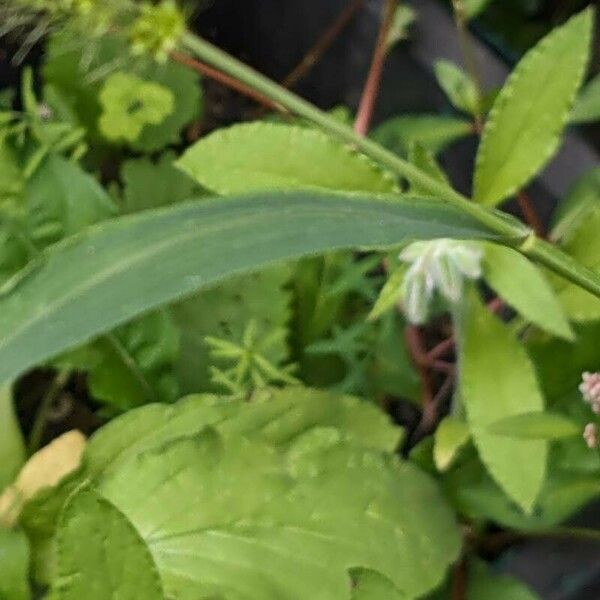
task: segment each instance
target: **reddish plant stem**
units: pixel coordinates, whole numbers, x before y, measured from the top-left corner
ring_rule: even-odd
[[[235,91],[252,99],[266,108],[270,110],[274,110],[284,113],[288,113],[285,109],[267,97],[255,91],[236,79],[183,53],[174,50],[171,54],[171,58],[177,62],[205,76],[210,78]]]
[[[422,382],[421,399],[422,406],[424,413],[431,410],[433,402],[433,387],[428,367],[429,363],[421,329],[413,325],[408,325],[405,331],[405,335],[406,341],[413,363],[419,374]]]
[[[460,562],[455,567],[453,572],[452,581],[451,600],[464,600],[466,596],[467,584],[467,564],[465,559],[461,558]]]
[[[383,16],[368,76],[360,102],[354,127],[355,131],[360,135],[366,135],[369,130],[376,101],[378,95],[386,56],[388,48],[387,43],[389,32],[392,25],[398,0],[386,0]]]
[[[535,232],[539,237],[544,238],[546,237],[545,228],[541,220],[536,211],[530,198],[524,191],[519,191],[516,196],[521,212],[526,222]]]
[[[290,88],[300,81],[321,59],[356,15],[364,7],[365,0],[353,0],[344,9],[338,17],[309,50],[298,64],[285,78],[282,82],[283,87]]]
[[[448,394],[452,391],[455,379],[455,370],[453,369],[448,375],[428,406],[424,407],[421,419],[416,431],[417,437],[429,435],[436,427],[441,408],[442,403],[446,398]]]

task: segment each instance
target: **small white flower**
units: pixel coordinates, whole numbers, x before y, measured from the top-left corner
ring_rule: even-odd
[[[458,302],[462,298],[464,278],[475,280],[482,276],[481,261],[483,253],[478,247],[450,239],[440,239],[434,241],[413,243],[403,250],[399,256],[400,260],[411,265],[404,278],[404,305],[407,317],[413,324],[422,324],[426,319],[430,303],[436,290],[448,301],[452,303]]]
[[[582,394],[584,399],[591,407],[594,413],[600,414],[600,372],[591,373],[585,371],[582,375],[582,382],[579,387],[579,389]]]

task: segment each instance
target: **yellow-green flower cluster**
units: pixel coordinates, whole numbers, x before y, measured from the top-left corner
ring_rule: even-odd
[[[155,5],[148,3],[142,5],[139,15],[131,26],[130,35],[132,50],[135,54],[149,54],[159,61],[165,61],[170,53],[176,46],[185,31],[186,26],[185,17],[173,0],[164,0],[159,4]]]

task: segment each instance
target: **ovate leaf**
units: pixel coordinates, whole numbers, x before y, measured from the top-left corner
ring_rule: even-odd
[[[402,286],[406,272],[406,266],[400,265],[392,271],[380,293],[378,298],[368,317],[369,320],[374,320],[378,318],[398,303],[402,295]]]
[[[5,529],[0,525],[0,599],[5,600],[30,600],[32,595],[29,583],[29,571],[30,553],[28,540],[23,531],[14,529]]]
[[[435,63],[434,70],[438,83],[445,93],[452,104],[458,109],[470,114],[478,114],[480,101],[476,83],[459,67],[450,61],[444,60],[440,60]]]
[[[460,364],[460,391],[475,444],[484,463],[492,476],[502,488],[524,511],[529,512],[533,509],[545,477],[548,448],[545,441],[512,439],[490,433],[488,427],[492,423],[511,416],[543,410],[544,404],[533,365],[523,347],[512,335],[508,328],[489,312],[473,289],[468,296],[467,308],[461,317],[459,330]]]
[[[484,277],[491,287],[518,312],[530,322],[547,331],[565,339],[573,339],[573,334],[571,328],[556,294],[539,268],[530,262],[517,252],[509,248],[484,244]]]
[[[229,275],[254,270],[268,264],[319,252],[352,247],[379,247],[397,244],[407,239],[494,237],[471,218],[441,202],[401,198],[378,200],[372,196],[366,197],[297,193],[274,196],[195,202],[123,218],[100,225],[51,248],[9,282],[0,296],[0,381],[7,381],[28,368],[128,321],[138,315],[215,284]]]
[[[593,80],[588,83],[581,92],[575,104],[571,113],[571,123],[586,123],[600,120],[600,76],[596,76]]]
[[[106,499],[89,489],[83,489],[67,503],[62,513],[56,542],[58,557],[58,573],[52,589],[51,598],[55,600],[79,600],[84,597],[90,600],[135,600],[141,598],[152,600],[164,599],[161,582],[152,557],[136,529],[124,515]]]
[[[112,468],[94,479],[97,490],[131,522],[152,554],[167,597],[279,598],[320,597],[343,600],[349,597],[354,569],[363,568],[375,572],[409,597],[420,596],[438,584],[449,563],[456,557],[461,543],[454,518],[430,479],[409,464],[344,437],[344,427],[329,426],[317,419],[312,428],[304,423],[302,402],[279,416],[268,400],[258,406],[274,415],[274,423],[264,411],[261,419],[248,403],[230,405],[230,418],[219,427],[183,437],[157,438],[124,454]],[[86,508],[65,516],[61,530],[85,516],[94,520],[98,532],[105,532],[105,522]],[[60,557],[75,575],[86,566],[72,569],[78,544],[64,544]],[[93,553],[105,540],[91,536]],[[119,585],[119,575],[111,580]],[[267,441],[280,439],[274,446]],[[194,424],[186,419],[188,429]]]
[[[177,165],[186,173],[203,186],[221,194],[241,193],[264,189],[320,188],[344,191],[392,192],[397,188],[394,179],[367,158],[315,129],[295,126],[258,122],[250,124],[243,124],[220,130],[202,139],[184,153]]]
[[[532,412],[509,417],[493,423],[488,428],[489,432],[495,434],[513,438],[523,439],[554,440],[581,434],[581,428],[579,424],[568,418],[560,414],[547,412]]]
[[[574,17],[564,25],[549,34],[521,60],[496,99],[485,126],[478,155],[474,183],[474,196],[476,201],[489,205],[496,205],[528,182],[546,163],[556,151],[575,96],[582,82],[589,53],[594,13],[589,9]]]

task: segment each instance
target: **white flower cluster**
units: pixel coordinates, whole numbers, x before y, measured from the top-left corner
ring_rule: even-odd
[[[594,449],[598,448],[599,440],[598,427],[592,423],[588,423],[584,430],[583,437],[587,445],[590,449]]]
[[[600,372],[591,373],[585,371],[582,375],[582,382],[579,387],[579,389],[582,394],[584,399],[591,407],[594,413],[600,415]]]
[[[414,324],[421,324],[426,321],[430,304],[436,290],[449,302],[456,303],[462,298],[464,278],[475,280],[482,276],[481,265],[482,251],[476,246],[449,239],[440,239],[428,242],[416,242],[405,248],[399,256],[400,260],[411,265],[404,278],[404,307],[408,320]]]

